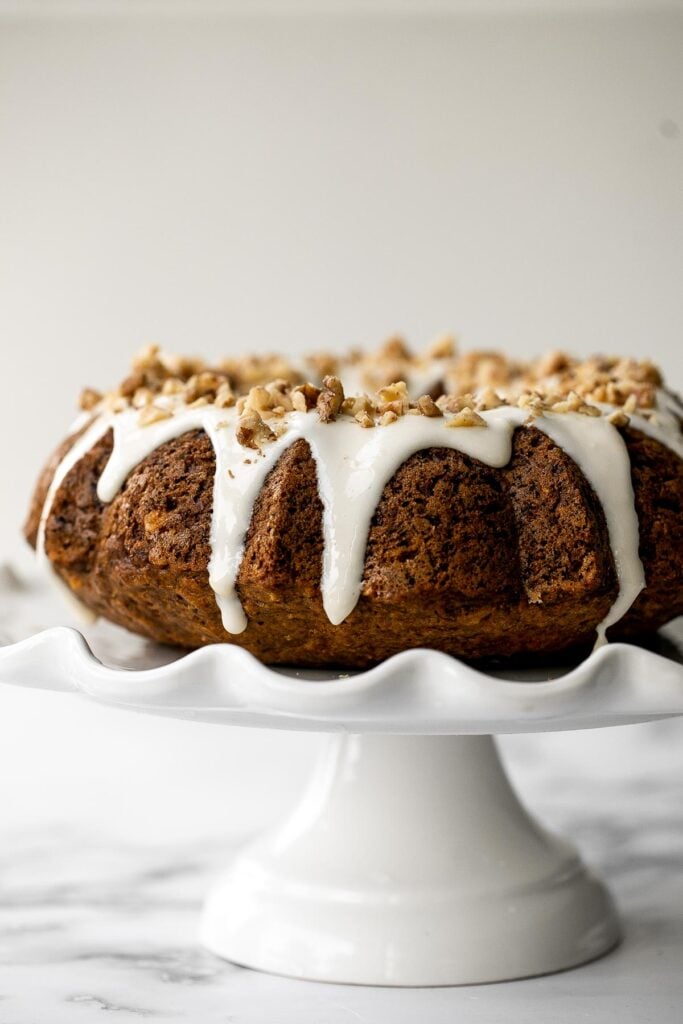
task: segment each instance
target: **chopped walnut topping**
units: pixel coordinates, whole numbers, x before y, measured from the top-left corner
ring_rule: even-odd
[[[319,380],[326,376],[333,376],[339,374],[340,364],[340,358],[336,355],[326,352],[320,352],[306,356],[305,359],[306,366],[310,368]]]
[[[492,387],[487,386],[478,393],[475,400],[475,406],[478,411],[485,411],[497,408],[504,404],[502,399]]]
[[[548,403],[548,407],[555,413],[564,413],[571,412],[578,413],[590,416],[600,416],[602,412],[596,407],[586,402],[577,392],[572,390],[568,394],[566,398],[557,400],[557,396],[553,395]]]
[[[437,359],[446,359],[453,358],[456,353],[456,340],[452,334],[446,333],[435,338],[426,350],[426,354],[428,358]]]
[[[132,398],[132,405],[136,408],[140,409],[147,405],[151,404],[154,400],[155,394],[150,388],[142,387],[136,390]]]
[[[564,400],[556,402],[551,407],[553,412],[579,412],[584,405],[583,398],[573,390],[569,392]]]
[[[565,401],[559,401],[554,403],[550,408],[552,412],[559,413],[578,412],[578,409],[573,406],[571,402]]]
[[[342,383],[338,377],[326,376],[323,380],[323,388],[318,397],[316,405],[321,422],[329,422],[335,420],[337,415],[341,410],[342,405],[344,401],[344,393]]]
[[[256,410],[251,409],[243,414],[237,424],[236,437],[239,444],[252,449],[260,449],[265,442],[275,440],[276,435],[264,421]]]
[[[114,413],[118,413],[124,411],[128,405],[127,400],[114,392],[112,392],[105,395],[103,399],[103,406],[106,411]]]
[[[146,386],[146,382],[145,375],[140,372],[135,372],[125,378],[118,389],[118,394],[125,398],[131,398],[135,392],[140,388]]]
[[[447,368],[444,374],[448,392],[455,394],[471,393],[488,386],[495,388],[503,388],[510,383],[519,372],[519,365],[506,358],[500,353],[489,351],[474,351],[464,354]]]
[[[399,417],[395,412],[391,410],[386,410],[380,417],[379,422],[381,426],[387,426],[397,421]]]
[[[378,355],[381,359],[394,360],[411,360],[412,354],[405,340],[399,335],[395,335],[388,338],[380,348]]]
[[[306,413],[308,410],[305,395],[300,391],[293,391],[291,397],[294,411]]]
[[[152,404],[144,406],[141,410],[138,417],[138,424],[141,426],[149,426],[159,421],[167,419],[171,417],[172,413],[168,410]]]
[[[164,395],[177,395],[184,394],[185,388],[184,382],[179,377],[170,377],[162,384],[161,393]]]
[[[361,412],[370,413],[374,412],[374,407],[370,398],[366,394],[354,396],[345,399],[342,405],[342,412],[357,417]]]
[[[267,389],[271,397],[273,412],[280,415],[286,412],[294,410],[290,394],[290,388],[287,381],[280,379],[267,385]]]
[[[405,382],[401,380],[381,388],[377,392],[378,406],[378,410],[380,414],[391,411],[398,417],[405,414],[408,410],[410,406],[410,401],[407,386]]]
[[[204,361],[197,357],[192,357],[167,353],[165,352],[159,352],[159,360],[169,374],[183,382],[187,381],[193,376],[200,374],[206,367]]]
[[[303,412],[307,412],[315,408],[321,392],[319,388],[309,382],[295,387],[291,390],[291,399],[293,407],[296,411]]]
[[[271,409],[273,405],[272,396],[266,387],[260,385],[256,385],[250,389],[246,402],[245,409],[255,411],[261,414]]]
[[[253,412],[272,425],[271,434],[285,429],[288,412],[307,412],[316,408],[323,423],[333,421],[341,413],[368,427],[406,415],[454,416],[449,425],[460,425],[472,416],[503,405],[518,406],[535,417],[547,411],[595,416],[603,415],[597,404],[623,410],[623,414],[651,417],[657,405],[656,389],[662,385],[660,374],[650,361],[602,355],[579,360],[557,350],[529,362],[514,361],[495,351],[476,351],[459,354],[451,336],[445,335],[433,342],[426,354],[414,355],[401,337],[390,338],[377,352],[365,354],[353,351],[343,356],[320,353],[301,363],[312,369],[315,382],[305,382],[300,371],[280,356],[254,356],[225,360],[212,367],[200,359],[168,354],[155,345],[146,346],[133,360],[132,371],[116,390],[103,394],[87,388],[80,398],[81,409],[119,412],[131,407],[138,410],[157,409],[156,398],[163,394],[168,412],[149,412],[149,418],[174,413],[178,408],[211,405],[218,409],[235,406],[239,417]],[[429,394],[411,393],[412,381],[434,381],[423,385]],[[349,397],[344,394],[345,373],[349,381]]]
[[[608,421],[616,427],[624,427],[628,425],[630,421],[629,416],[622,410],[616,410],[607,417]]]
[[[472,393],[466,393],[462,395],[443,395],[438,398],[436,404],[443,412],[456,413],[461,411],[466,408],[473,408],[476,403]]]
[[[555,350],[550,352],[537,361],[535,369],[536,374],[540,377],[547,377],[565,370],[569,367],[569,358],[563,351]]]
[[[487,426],[486,420],[473,410],[472,408],[466,407],[459,412],[451,419],[446,422],[446,427],[483,427]]]
[[[603,400],[610,404],[617,405],[621,404],[631,396],[625,395],[613,381],[609,380],[606,383],[598,385],[596,389],[598,393],[597,400]],[[598,397],[604,393],[604,399]],[[595,395],[595,391],[591,394]]]
[[[648,409],[653,408],[656,402],[656,396],[655,387],[650,384],[644,384],[634,388],[634,393],[636,394],[637,400],[639,406]]]
[[[522,409],[527,410],[534,416],[542,415],[548,406],[538,394],[534,393],[524,393],[519,398],[517,402],[517,406]]]
[[[227,377],[236,394],[246,394],[253,385],[260,385],[279,379],[283,379],[290,383],[301,383],[302,375],[283,358],[275,355],[265,355],[221,360],[216,369]]]
[[[429,417],[441,417],[443,414],[441,410],[432,398],[428,395],[422,395],[417,402],[417,410],[423,415]]]
[[[389,412],[393,413],[398,418],[409,412],[409,405],[407,408],[401,400],[395,400],[397,401],[379,403],[378,411],[380,415]]]
[[[185,386],[185,399],[188,404],[191,404],[199,398],[205,398],[213,400],[219,387],[225,382],[225,376],[221,376],[209,371],[204,371],[190,377]]]
[[[132,369],[140,372],[155,368],[159,365],[160,361],[159,357],[160,347],[156,344],[149,344],[138,351],[133,358],[132,363]]]
[[[79,397],[79,406],[82,411],[92,411],[101,402],[103,397],[101,393],[94,389],[90,388],[83,388]]]
[[[221,383],[216,391],[214,403],[218,408],[227,408],[235,404],[235,397],[232,389],[230,385],[227,381]]]

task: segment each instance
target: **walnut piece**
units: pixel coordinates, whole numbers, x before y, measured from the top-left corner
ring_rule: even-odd
[[[79,408],[83,411],[91,411],[101,402],[103,397],[101,393],[94,389],[90,388],[83,388],[79,397]]]
[[[397,421],[399,417],[395,412],[391,410],[386,410],[380,417],[379,421],[381,426],[387,426]]]
[[[250,389],[244,409],[252,410],[261,414],[271,409],[273,405],[272,396],[266,387],[260,385],[256,385]]]
[[[231,387],[227,381],[223,381],[219,386],[216,392],[214,403],[218,408],[227,408],[235,404],[235,396]]]
[[[449,333],[445,333],[436,337],[428,347],[426,351],[427,357],[434,359],[441,359],[454,358],[456,351],[456,341],[453,335]]]
[[[387,412],[393,412],[398,417],[406,414],[410,407],[410,400],[407,387],[405,381],[400,380],[381,388],[377,392],[377,405],[380,415]]]
[[[138,418],[138,424],[141,426],[148,426],[165,419],[171,418],[172,414],[169,410],[160,407],[153,404],[148,404],[143,407],[140,412]]]
[[[239,444],[245,447],[260,450],[264,443],[275,440],[276,435],[264,421],[256,410],[251,409],[245,412],[238,421],[236,432],[236,437]]]
[[[429,417],[440,417],[444,414],[430,395],[422,395],[417,402],[417,410],[423,415]]]
[[[342,412],[346,414],[351,415],[357,418],[360,413],[372,414],[375,410],[372,400],[365,394],[352,396],[345,399],[342,405]]]
[[[471,407],[466,407],[456,414],[453,418],[446,422],[446,426],[450,428],[467,427],[483,427],[487,426],[486,420],[477,413]]]
[[[628,425],[630,421],[629,417],[623,410],[619,409],[610,414],[607,418],[609,423],[613,424],[616,427],[624,427]]]
[[[475,406],[478,411],[484,411],[498,408],[504,404],[503,400],[492,387],[487,386],[478,393],[475,400]]]
[[[155,395],[153,391],[150,388],[142,387],[137,389],[132,397],[132,404],[134,408],[140,409],[147,405],[153,403]]]
[[[293,408],[297,411],[302,412],[307,412],[315,408],[321,392],[319,388],[309,382],[295,387],[291,390],[291,400]]]
[[[341,410],[342,405],[344,401],[344,393],[342,383],[338,377],[330,376],[326,376],[323,380],[323,388],[318,397],[316,405],[321,422],[327,422],[334,421]]]
[[[205,398],[213,400],[219,387],[225,381],[225,377],[221,376],[209,371],[203,371],[190,377],[186,383],[184,392],[186,404],[191,404],[200,398]]]

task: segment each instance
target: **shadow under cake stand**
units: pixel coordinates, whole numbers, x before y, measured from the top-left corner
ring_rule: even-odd
[[[368,671],[352,676],[271,670],[240,649],[220,644],[180,657],[148,646],[127,663],[124,655],[113,668],[100,663],[79,631],[57,626],[0,648],[0,682],[80,692],[97,701],[148,713],[230,725],[320,731],[329,734],[304,796],[283,822],[242,848],[206,901],[201,928],[201,941],[219,956],[253,968],[301,978],[337,982],[405,986],[452,985],[506,980],[567,969],[603,955],[620,940],[619,923],[610,894],[570,844],[545,830],[520,803],[505,774],[493,736],[502,733],[594,728],[683,714],[683,669],[675,643],[683,638],[679,627],[667,656],[623,643],[604,647],[561,677],[521,671],[506,680],[430,650],[407,651]]]

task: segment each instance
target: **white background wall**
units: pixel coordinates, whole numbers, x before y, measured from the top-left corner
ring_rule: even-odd
[[[571,5],[455,4],[465,15],[418,17],[386,13],[391,4],[352,5],[384,12],[370,16],[225,16],[219,4],[0,4],[0,463],[0,555],[16,553],[18,528],[38,465],[67,425],[81,384],[106,385],[121,378],[130,354],[145,340],[208,354],[373,343],[398,328],[420,344],[442,328],[457,329],[466,345],[499,345],[524,354],[559,344],[583,353],[601,349],[651,356],[665,365],[674,384],[683,384],[683,12],[678,4]],[[315,737],[277,736],[132,718],[58,696],[0,692],[0,801],[7,821],[49,813],[149,836],[208,828],[220,805],[229,827],[251,826],[266,817],[298,788],[315,745]],[[597,759],[604,742],[588,736],[581,749]],[[618,765],[628,736],[609,739]],[[577,740],[553,738],[555,757]]]

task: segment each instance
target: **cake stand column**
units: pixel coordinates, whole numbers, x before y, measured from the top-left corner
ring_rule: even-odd
[[[385,985],[438,985],[489,982],[567,969],[603,954],[619,941],[619,928],[611,899],[605,888],[583,865],[573,847],[543,829],[521,806],[504,772],[492,736],[432,737],[334,735],[327,738],[311,782],[297,807],[285,821],[242,849],[206,903],[202,929],[202,942],[221,957],[255,968],[306,979]]]

